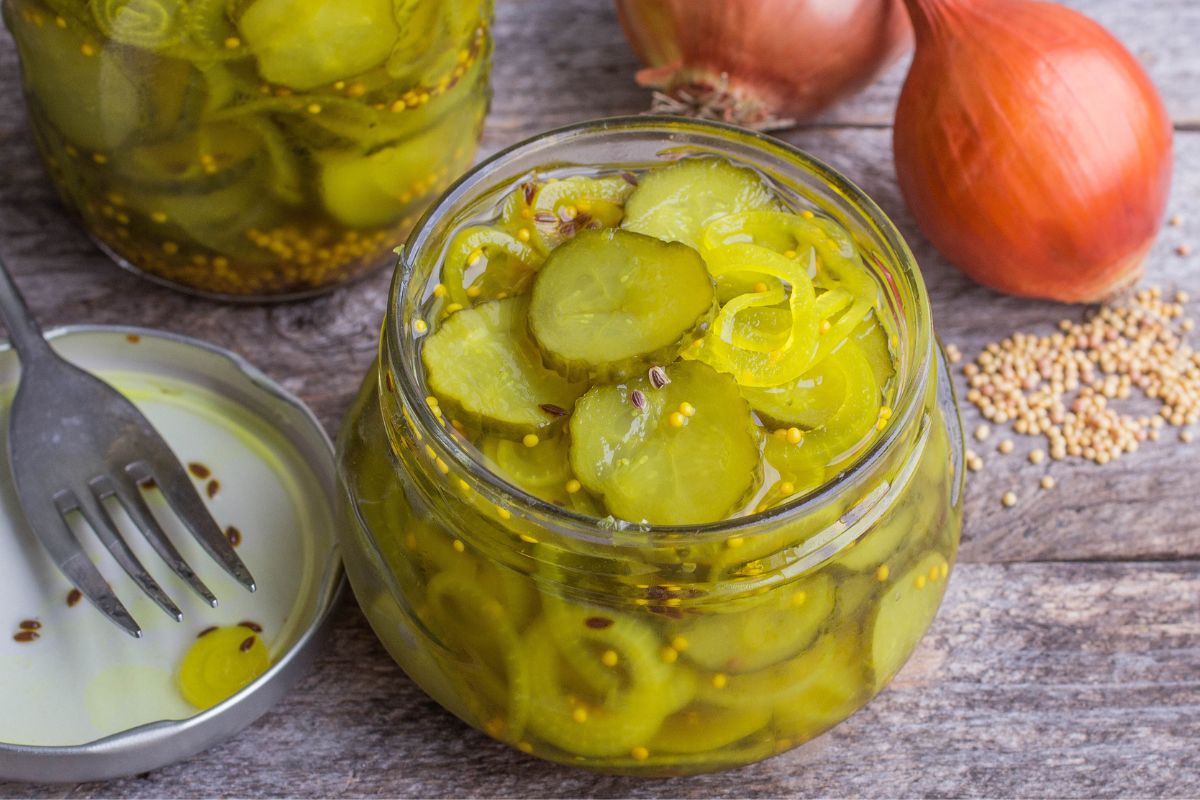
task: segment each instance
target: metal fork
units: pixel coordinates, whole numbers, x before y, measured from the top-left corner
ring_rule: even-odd
[[[19,501],[26,519],[60,570],[102,613],[132,636],[141,637],[141,629],[78,542],[67,521],[69,513],[78,511],[118,564],[166,613],[181,622],[182,613],[129,548],[105,506],[105,500],[114,496],[160,557],[213,608],[218,601],[172,544],[143,498],[140,487],[152,480],[206,552],[251,593],[256,589],[254,579],[208,511],[182,464],[150,423],[132,403],[111,386],[58,356],[41,334],[4,264],[0,259],[0,313],[21,362],[22,374],[9,418],[9,463]]]

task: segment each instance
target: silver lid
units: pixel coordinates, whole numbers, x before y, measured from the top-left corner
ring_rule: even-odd
[[[302,404],[238,355],[182,336],[136,328],[87,326],[56,329],[48,334],[56,349],[73,362],[100,375],[129,396],[151,420],[192,472],[218,522],[228,531],[261,587],[254,595],[244,591],[198,548],[151,489],[146,496],[184,556],[219,597],[219,607],[209,608],[161,562],[124,516],[119,520],[134,551],[184,611],[185,621],[176,624],[142,595],[85,527],[76,528],[77,536],[146,631],[141,641],[125,636],[85,602],[72,605],[69,586],[25,527],[7,479],[0,484],[0,550],[0,779],[31,781],[93,781],[148,771],[188,757],[236,733],[267,711],[308,667],[344,584],[334,518],[335,465],[332,445],[320,425]],[[245,622],[261,628],[272,666],[260,678],[215,707],[201,712],[184,701],[176,677],[179,664],[202,630]],[[19,361],[10,349],[0,346],[0,437],[7,434],[6,412],[19,376]],[[37,637],[20,636],[22,621],[35,621]]]

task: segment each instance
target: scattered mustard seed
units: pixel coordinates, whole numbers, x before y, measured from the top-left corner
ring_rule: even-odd
[[[960,369],[967,383],[966,399],[992,424],[1010,424],[1016,434],[1045,437],[1045,453],[1055,461],[1078,457],[1104,465],[1138,449],[1143,441],[1156,441],[1164,424],[1179,428],[1200,423],[1200,354],[1184,338],[1195,324],[1184,316],[1185,291],[1168,295],[1160,288],[1146,288],[1114,305],[1100,308],[1083,321],[1062,320],[1051,335],[1018,333],[987,345],[975,360]],[[1123,412],[1116,405],[1136,393],[1158,404],[1157,414],[1141,416]],[[991,432],[985,424],[975,430],[976,439],[983,442]]]
[[[1189,444],[1193,441],[1193,433],[1189,430],[1184,430],[1179,433],[1179,439],[1182,443]]]
[[[1004,439],[998,444],[997,449],[999,453],[1006,455],[1012,453],[1015,448],[1014,442],[1010,439]]]
[[[1041,477],[1040,484],[1040,488],[1047,490],[1054,488],[1056,484],[1055,479],[1049,475]]]
[[[1045,459],[1046,455],[1045,451],[1039,448],[1036,448],[1028,454],[1028,459],[1031,464],[1037,465],[1042,463]]]
[[[1001,499],[1001,503],[1007,508],[1011,508],[1015,506],[1017,502],[1016,494],[1010,491],[1004,494]]]
[[[974,434],[975,440],[982,442],[987,440],[991,434],[991,430],[989,426],[985,424],[981,424],[976,427]]]
[[[1180,243],[1175,249],[1176,254],[1182,257],[1190,256],[1192,252],[1192,246],[1188,243]]]

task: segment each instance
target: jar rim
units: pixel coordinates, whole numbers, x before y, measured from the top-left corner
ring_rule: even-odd
[[[906,279],[913,304],[914,329],[909,339],[911,365],[898,389],[893,412],[878,437],[833,478],[785,503],[767,509],[712,522],[686,525],[663,525],[617,519],[616,529],[652,537],[688,537],[692,542],[744,533],[799,518],[832,502],[885,457],[921,411],[934,357],[931,310],[927,291],[917,261],[894,223],[864,191],[834,168],[797,147],[763,133],[719,122],[658,115],[600,117],[546,131],[497,151],[464,173],[421,216],[405,245],[396,250],[400,255],[390,288],[380,350],[380,363],[395,375],[395,390],[410,422],[477,485],[513,513],[524,512],[551,520],[561,534],[581,540],[608,541],[614,524],[543,500],[505,481],[476,458],[441,424],[427,403],[421,384],[419,351],[411,319],[414,309],[406,301],[416,266],[433,239],[435,223],[465,200],[503,164],[524,155],[547,152],[546,163],[555,163],[554,154],[571,143],[621,133],[660,134],[665,144],[681,132],[710,139],[713,146],[733,141],[781,158],[794,170],[811,175],[833,190],[878,234],[893,267]]]

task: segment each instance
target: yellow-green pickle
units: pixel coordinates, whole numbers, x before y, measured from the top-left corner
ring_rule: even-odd
[[[791,749],[821,734],[867,703],[901,668],[937,613],[953,565],[961,526],[962,436],[944,363],[931,331],[927,298],[912,256],[882,212],[841,176],[786,145],[725,126],[642,118],[595,122],[536,138],[476,168],[428,214],[402,253],[378,358],[346,420],[340,440],[345,559],[357,596],[387,649],[420,686],[459,718],[528,754],[602,771],[646,775],[690,774],[740,766]]]
[[[44,162],[64,202],[81,217],[86,230],[117,262],[175,286],[210,295],[251,298],[303,296],[343,282],[381,265],[426,206],[472,161],[487,105],[492,0],[3,0],[4,19],[18,46],[30,121]]]

